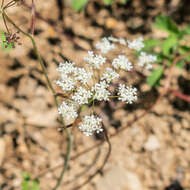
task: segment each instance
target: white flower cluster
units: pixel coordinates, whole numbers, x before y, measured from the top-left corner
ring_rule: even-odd
[[[111,81],[115,79],[115,78],[119,78],[120,75],[111,68],[109,67],[107,67],[106,70],[101,78],[101,80],[105,80],[108,84],[112,82]]]
[[[137,89],[133,87],[120,84],[117,92],[112,95],[110,91],[110,86],[113,80],[120,78],[119,70],[130,71],[135,67],[126,56],[121,54],[111,60],[106,58],[101,55],[97,55],[92,51],[88,51],[88,55],[84,59],[86,66],[88,66],[88,70],[84,69],[87,68],[78,67],[72,62],[65,62],[60,64],[57,70],[60,74],[60,78],[54,82],[61,87],[64,92],[66,96],[69,96],[69,101],[61,104],[58,111],[64,118],[68,119],[72,118],[74,119],[78,117],[77,109],[81,106],[85,104],[94,105],[95,101],[110,101],[111,98],[116,97],[120,100],[129,104],[134,103],[137,99]],[[102,40],[96,44],[96,48],[105,54],[112,50],[116,47],[114,43],[118,43],[118,44],[138,51],[144,47],[143,38],[139,38],[132,41],[128,41],[122,38],[117,39],[113,37],[106,38],[102,38]],[[85,116],[79,126],[79,128],[84,134],[88,136],[94,134],[94,131],[98,133],[102,131],[101,125],[102,119],[92,114],[89,116]],[[156,61],[156,57],[152,55],[141,52],[138,61],[138,66],[144,66],[149,69],[152,62]]]
[[[140,37],[132,41],[127,40],[129,41],[126,42],[128,42],[128,46],[131,50],[132,49],[139,51],[143,48],[144,48],[144,42],[143,44],[144,39],[141,37]]]
[[[58,109],[58,113],[64,117],[62,118],[64,118],[68,120],[68,119],[72,118],[74,119],[78,117],[77,109],[76,105],[72,104],[74,103],[68,102],[62,102],[62,104],[60,105]]]
[[[130,61],[126,58],[127,57],[123,55],[119,55],[118,58],[115,58],[112,63],[113,67],[116,69],[124,69],[122,70],[130,71],[133,67],[131,63],[132,62],[128,62]]]
[[[101,52],[105,54],[114,49],[115,47],[115,45],[108,40],[108,39],[104,37],[104,38],[101,39],[101,42],[96,43],[96,48],[101,51]]]
[[[100,83],[96,83],[95,86],[92,87],[92,90],[94,93],[93,99],[95,100],[96,99],[100,101],[105,100],[103,101],[108,101],[109,99],[109,97],[111,94],[107,89],[109,86],[108,82],[107,84],[106,81],[100,81]]]
[[[89,136],[93,134],[94,132],[99,133],[103,131],[102,124],[101,126],[102,120],[100,117],[95,117],[97,116],[93,115],[88,116],[88,115],[84,117],[82,121],[79,125],[79,129],[87,136]]]
[[[118,93],[119,97],[118,99],[129,104],[131,104],[135,101],[137,100],[137,89],[132,87],[129,87],[124,84],[120,84],[119,86],[119,90]]]
[[[90,101],[88,101],[91,97],[92,96],[92,92],[89,90],[87,90],[83,87],[79,86],[77,90],[72,97],[73,101],[74,101],[80,105],[85,104],[86,104]]]
[[[88,51],[88,57],[85,57],[84,59],[87,63],[88,61],[88,63],[92,68],[96,69],[100,69],[100,65],[101,66],[106,62],[106,58],[105,58],[100,55],[93,54],[95,53],[92,51]]]
[[[146,52],[141,52],[139,58],[138,57],[139,61],[138,59],[138,64],[140,67],[144,67],[145,65],[146,69],[151,69],[152,68],[152,64],[151,63],[155,62],[157,59],[157,57],[153,55],[145,53]]]

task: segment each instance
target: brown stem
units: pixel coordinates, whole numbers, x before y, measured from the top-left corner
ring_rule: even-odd
[[[181,99],[183,99],[185,101],[190,102],[190,96],[188,96],[176,90],[170,89],[172,88],[168,88],[169,93],[170,92]]]
[[[32,16],[31,29],[31,34],[34,35],[35,26],[36,20],[36,11],[35,7],[34,0],[32,0],[32,7],[31,11],[32,9],[31,13],[32,11]]]

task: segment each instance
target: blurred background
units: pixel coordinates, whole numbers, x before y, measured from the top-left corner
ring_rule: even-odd
[[[135,85],[139,90],[138,102],[132,105],[127,105],[117,101],[96,106],[96,112],[102,117],[109,134],[116,134],[110,139],[112,146],[112,153],[103,171],[85,185],[80,186],[96,171],[103,161],[108,148],[106,144],[89,149],[90,151],[80,155],[80,152],[102,141],[102,136],[86,137],[76,128],[69,129],[74,136],[74,140],[68,169],[58,189],[71,190],[77,189],[88,190],[190,190],[190,103],[169,92],[154,105],[163,89],[158,87],[152,87],[147,84],[145,76],[151,74],[146,72],[140,74],[130,73],[121,79]],[[19,34],[21,45],[17,45],[13,50],[0,50],[0,179],[0,190],[6,190],[29,189],[34,190],[33,185],[39,190],[50,190],[55,186],[62,170],[67,146],[65,134],[57,129],[60,125],[57,121],[58,113],[51,93],[48,88],[30,41],[26,36]],[[66,60],[74,61],[79,65],[84,65],[83,58],[89,50],[93,50],[97,41],[104,37],[112,36],[120,38],[133,39],[141,36],[145,39],[153,39],[162,40],[167,37],[168,33],[152,26],[155,22],[156,17],[160,15],[167,15],[177,24],[180,29],[187,27],[190,21],[190,4],[188,0],[130,0],[123,3],[118,0],[106,5],[103,0],[90,0],[78,13],[73,7],[72,0],[49,0],[43,1],[35,0],[36,14],[36,19],[34,37],[52,83],[58,76],[56,70],[58,62]],[[176,67],[166,70],[159,84],[164,85],[168,74],[172,72],[171,87],[185,94],[190,96],[190,88],[189,61],[181,68]],[[31,23],[31,1],[25,1],[7,9],[7,14],[14,20],[16,24],[24,30],[29,32]],[[0,31],[6,31],[1,17],[0,22]],[[12,25],[8,25],[12,33],[16,32]],[[135,122],[133,121],[147,111],[147,113]],[[190,44],[190,40],[187,36],[185,43]],[[61,90],[54,85],[58,93]],[[22,185],[29,183],[31,187]],[[123,128],[122,132],[116,133]]]

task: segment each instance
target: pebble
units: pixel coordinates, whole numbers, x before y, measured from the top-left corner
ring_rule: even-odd
[[[160,143],[155,135],[153,135],[149,136],[149,137],[145,144],[145,149],[149,151],[153,151],[159,149],[160,147]]]

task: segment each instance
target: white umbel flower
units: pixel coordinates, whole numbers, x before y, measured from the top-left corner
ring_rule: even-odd
[[[60,79],[59,80],[55,80],[55,83],[62,88],[63,91],[70,91],[74,89],[75,87],[75,83],[76,83],[74,79],[70,77],[65,74],[62,74]]]
[[[118,89],[118,93],[119,97],[118,99],[122,101],[128,103],[126,104],[131,104],[135,101],[137,100],[137,89],[132,87],[129,87],[123,84],[120,84]]]
[[[130,71],[133,67],[132,63],[130,62],[129,61],[126,56],[122,55],[119,55],[118,58],[115,58],[112,63],[113,67],[116,69],[122,69],[128,71]]]
[[[132,49],[139,51],[143,48],[144,48],[144,42],[143,44],[144,39],[141,37],[140,37],[132,41],[127,40],[129,41],[126,42],[128,42],[128,46],[131,50]]]
[[[145,53],[146,52],[141,52],[139,57],[138,58],[138,64],[137,62],[138,66],[142,67],[146,65],[146,69],[151,69],[152,67],[151,63],[155,62],[157,59],[157,57],[153,55]]]
[[[101,78],[101,80],[105,80],[107,83],[112,83],[110,82],[116,78],[119,78],[120,75],[111,68],[109,67],[107,67],[106,70]]]
[[[110,86],[105,82],[107,81],[100,81],[100,83],[96,83],[94,87],[92,87],[92,92],[94,92],[93,100],[94,99],[96,99],[100,101],[105,100],[103,101],[108,101],[109,99],[110,94],[112,94],[106,89]]]
[[[100,69],[100,66],[104,64],[106,62],[106,58],[101,56],[102,55],[97,55],[93,53],[95,52],[91,51],[88,51],[88,57],[85,57],[84,59],[90,66],[91,67],[96,69]]]
[[[80,68],[78,67],[77,69],[77,66],[74,70],[74,76],[76,81],[79,81],[83,84],[87,84],[88,80],[91,79],[91,78],[93,74],[92,72],[87,72],[84,68]]]
[[[70,102],[61,102],[63,103],[59,106],[58,111],[58,113],[64,117],[62,118],[68,119],[66,120],[73,119],[74,119],[78,117],[77,110],[77,109],[76,105],[75,105]]]
[[[77,93],[76,91],[72,97],[72,100],[79,104],[79,105],[86,104],[88,103],[89,97],[90,99],[92,95],[91,91],[87,90],[84,88],[80,86],[77,90]]]
[[[96,43],[96,48],[101,51],[101,52],[105,54],[109,52],[110,51],[115,48],[115,45],[109,41],[106,37],[105,37],[101,39],[101,41]]]
[[[58,66],[57,71],[62,73],[65,74],[69,74],[73,72],[75,67],[74,68],[75,63],[73,62],[62,62],[59,64],[59,68]]]
[[[82,121],[79,125],[79,129],[87,136],[90,136],[94,134],[94,132],[99,133],[103,131],[102,124],[101,125],[102,121],[102,119],[101,118],[94,115],[90,115],[89,117],[88,115],[84,117]]]

